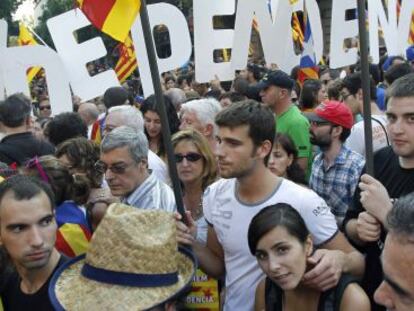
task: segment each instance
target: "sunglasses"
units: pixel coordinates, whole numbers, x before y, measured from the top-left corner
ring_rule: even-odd
[[[43,111],[41,110],[47,110],[45,109],[50,110],[51,108],[51,106],[49,105],[45,105],[47,106],[43,106],[39,107],[39,110]]]
[[[313,125],[317,127],[320,127],[328,125],[332,125],[332,123],[331,122],[317,121],[311,121],[311,125]]]
[[[191,152],[189,153],[184,155],[182,154],[175,154],[175,158],[177,163],[181,163],[184,159],[184,157],[187,161],[191,162],[195,162],[201,159],[202,157],[203,156],[197,153],[191,153]]]
[[[128,167],[132,166],[132,165],[136,164],[135,162],[128,164],[116,164],[110,167],[105,163],[101,161],[97,161],[94,165],[95,170],[99,173],[104,174],[105,174],[108,169],[114,174],[121,175],[125,173]]]

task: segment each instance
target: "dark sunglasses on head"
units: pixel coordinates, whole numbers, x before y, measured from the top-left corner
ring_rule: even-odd
[[[182,162],[184,158],[188,161],[191,162],[195,162],[201,159],[202,157],[203,156],[197,153],[189,153],[187,154],[175,154],[175,158],[177,163],[178,163]]]
[[[43,106],[39,107],[39,110],[46,110],[46,109],[50,110],[51,108],[51,106],[49,105],[45,105],[47,106]]]

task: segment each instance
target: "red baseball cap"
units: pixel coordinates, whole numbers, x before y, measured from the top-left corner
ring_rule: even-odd
[[[316,107],[314,111],[309,113],[305,114],[307,118],[311,121],[320,122],[330,122],[348,129],[351,129],[354,123],[354,120],[352,112],[348,106],[342,102],[336,101],[325,101]]]

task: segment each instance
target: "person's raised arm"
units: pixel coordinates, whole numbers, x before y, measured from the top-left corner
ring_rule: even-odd
[[[196,240],[196,235],[197,229],[195,221],[192,218],[190,213],[186,211],[187,225],[185,225],[181,220],[181,215],[177,213],[176,215],[177,223],[177,239],[178,243],[192,247],[192,249],[196,256],[200,267],[205,273],[212,277],[217,279],[223,276],[225,271],[223,250],[218,240],[213,226],[209,225],[208,227],[207,240],[207,245],[205,246]]]

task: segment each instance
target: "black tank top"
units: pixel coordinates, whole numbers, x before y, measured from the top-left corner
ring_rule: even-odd
[[[347,286],[351,283],[356,282],[356,278],[349,275],[342,275],[336,287],[329,290],[321,293],[318,305],[318,311],[339,311],[342,298],[344,292]],[[268,278],[266,278],[265,283],[265,311],[283,311],[283,291],[272,281]]]

